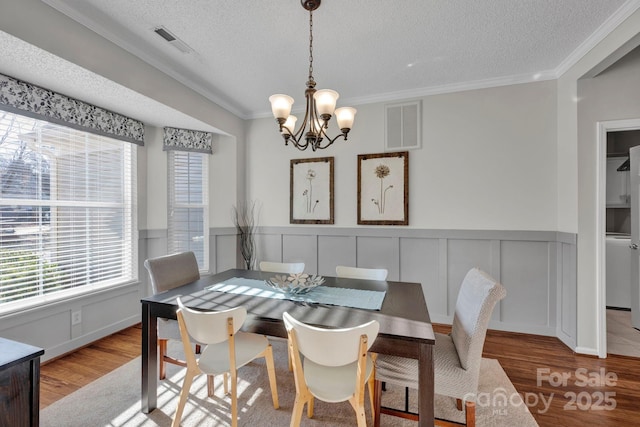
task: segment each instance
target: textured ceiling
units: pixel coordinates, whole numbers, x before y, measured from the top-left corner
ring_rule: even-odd
[[[340,106],[407,98],[455,90],[556,78],[619,23],[620,16],[639,6],[635,0],[370,0],[324,0],[314,15],[314,75],[319,88],[331,88],[341,93]],[[270,115],[268,96],[274,93],[286,93],[298,100],[294,107],[302,103],[308,68],[308,12],[301,7],[299,0],[107,0],[42,0],[241,117],[250,118]],[[183,54],[152,31],[159,26],[164,26],[194,50]]]

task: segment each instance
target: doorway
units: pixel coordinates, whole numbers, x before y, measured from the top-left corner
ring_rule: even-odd
[[[600,331],[600,357],[606,357],[606,353],[640,357],[640,332],[632,327],[631,313],[633,309],[636,320],[640,314],[640,303],[636,301],[640,287],[640,279],[637,273],[638,261],[638,254],[630,248],[632,244],[632,221],[638,222],[637,196],[634,196],[636,207],[631,202],[631,189],[629,151],[631,147],[640,145],[640,119],[601,122],[598,125],[599,133],[598,137],[599,204],[598,224],[599,232],[598,256],[600,268],[598,287],[600,303],[599,321],[601,326]],[[634,234],[637,241],[638,228],[634,227]],[[632,274],[635,268],[637,274]]]

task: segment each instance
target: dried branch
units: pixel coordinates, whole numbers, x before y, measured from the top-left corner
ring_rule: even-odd
[[[256,205],[254,201],[242,203],[237,207],[233,206],[233,219],[240,238],[240,249],[247,269],[253,269],[255,262],[255,241],[254,237],[256,226]]]

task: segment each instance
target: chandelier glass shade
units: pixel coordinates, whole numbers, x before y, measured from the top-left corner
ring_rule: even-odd
[[[297,149],[306,150],[309,146],[314,151],[328,147],[340,137],[347,141],[347,136],[353,125],[356,109],[349,107],[335,108],[339,95],[336,91],[329,89],[315,89],[316,83],[313,76],[313,11],[320,6],[321,0],[301,0],[302,6],[309,11],[309,74],[305,92],[306,106],[305,115],[298,129],[294,129],[298,119],[290,113],[295,99],[287,95],[276,94],[269,97],[273,114],[278,124],[286,146],[291,142]],[[327,133],[330,120],[334,114],[341,133],[332,138]]]

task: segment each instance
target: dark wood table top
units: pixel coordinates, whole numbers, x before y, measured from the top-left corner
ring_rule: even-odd
[[[174,318],[177,306],[176,297],[181,296],[185,305],[194,308],[220,310],[240,306],[247,308],[248,317],[242,329],[246,331],[262,333],[267,335],[286,338],[286,333],[282,320],[282,314],[286,311],[303,322],[326,327],[349,327],[358,325],[374,319],[380,323],[380,335],[404,341],[415,341],[430,344],[434,344],[435,340],[422,287],[419,283],[379,281],[325,277],[324,286],[386,291],[381,310],[367,310],[338,306],[320,305],[311,307],[292,301],[235,294],[206,290],[205,287],[235,277],[262,279],[272,277],[273,273],[236,269],[232,269],[214,275],[203,276],[200,280],[167,292],[143,298],[141,303],[149,303],[156,317]]]

